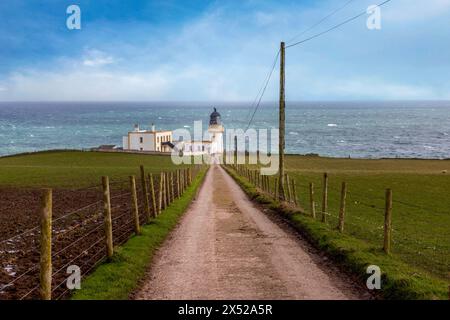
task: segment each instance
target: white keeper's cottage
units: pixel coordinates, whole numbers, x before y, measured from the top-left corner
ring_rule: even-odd
[[[136,124],[133,131],[128,132],[128,135],[123,137],[123,149],[131,151],[142,151],[165,152],[171,152],[172,136],[172,131],[162,130],[159,131],[155,130],[155,126],[152,123],[151,130],[146,130],[140,129],[139,125]]]
[[[173,141],[172,136],[172,131],[166,130],[155,130],[153,123],[150,130],[140,129],[139,125],[136,124],[133,131],[128,132],[128,135],[123,137],[123,149],[127,151],[143,151],[170,153],[174,149],[183,153],[183,155],[195,155],[210,154],[208,155],[222,154],[224,149],[223,146],[223,138],[224,128],[221,122],[221,115],[214,107],[214,111],[211,113],[208,128],[209,140],[195,141]]]

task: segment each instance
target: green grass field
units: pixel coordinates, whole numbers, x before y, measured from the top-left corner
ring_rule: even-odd
[[[143,164],[148,172],[158,172],[166,170],[175,168],[170,156],[165,156],[118,153],[86,152],[76,151],[51,151],[0,158],[0,187],[27,187],[80,188],[100,183],[101,176],[106,175],[110,177],[110,180],[125,180],[131,174],[139,176],[139,166]]]
[[[302,207],[309,213],[309,183],[314,182],[317,219],[321,219],[323,173],[327,171],[329,178],[329,213],[328,222],[331,228],[337,226],[337,218],[339,211],[341,182],[346,181],[348,186],[345,233],[362,240],[375,247],[383,247],[383,233],[385,197],[385,188],[393,189],[393,254],[405,262],[443,280],[449,280],[450,250],[450,160],[405,160],[401,159],[377,160],[339,159],[289,155],[286,159],[286,168],[290,178],[296,181],[298,198]]]
[[[386,187],[393,189],[393,238],[392,255],[408,265],[430,276],[430,278],[448,281],[450,260],[450,160],[367,160],[326,158],[289,155],[286,159],[287,172],[291,179],[295,179],[300,205],[309,211],[309,183],[314,182],[315,188],[316,212],[319,220],[321,216],[322,178],[325,171],[329,174],[328,230],[335,230],[339,209],[340,189],[342,181],[348,182],[348,187],[345,234],[362,241],[375,250],[381,249],[383,241],[384,197]],[[125,180],[130,174],[139,175],[139,165],[143,164],[148,172],[157,172],[175,168],[170,157],[164,156],[112,153],[66,151],[54,151],[0,158],[0,187],[25,187],[81,188],[99,183],[101,175],[108,175],[111,180]]]

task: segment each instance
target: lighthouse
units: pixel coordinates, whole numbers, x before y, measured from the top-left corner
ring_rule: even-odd
[[[223,155],[223,136],[224,128],[221,122],[221,116],[215,107],[212,113],[211,112],[209,123],[208,132],[210,136],[211,141],[210,154],[213,155]]]

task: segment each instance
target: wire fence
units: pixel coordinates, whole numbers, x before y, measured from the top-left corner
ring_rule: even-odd
[[[53,199],[54,205],[51,229],[51,279],[50,292],[52,299],[63,299],[68,297],[71,292],[66,283],[69,276],[68,266],[79,266],[82,279],[86,276],[108,257],[105,215],[110,213],[112,241],[114,246],[120,246],[136,233],[136,224],[141,226],[157,216],[175,200],[180,197],[201,169],[198,165],[187,168],[151,175],[145,173],[142,166],[141,175],[136,181],[134,193],[129,179],[110,181],[108,197],[110,212],[105,212],[105,190],[102,184],[55,193]],[[9,237],[0,232],[0,246],[0,300],[9,299],[38,299],[42,297],[42,283],[40,277],[43,268],[40,249],[43,241],[38,217],[35,213],[34,226]],[[137,216],[134,215],[134,199],[137,203]],[[29,208],[33,212],[39,212],[39,207]]]
[[[387,190],[366,190],[355,183],[346,183],[345,204],[342,203],[342,182],[327,174],[308,174],[307,177],[291,171],[285,178],[286,194],[284,204],[311,216],[320,221],[325,221],[331,230],[338,232],[340,219],[341,208],[344,207],[343,221],[343,232],[361,240],[379,249],[383,249],[386,235],[386,197],[382,196]],[[396,255],[407,263],[425,272],[447,280],[450,263],[450,248],[448,228],[436,226],[436,220],[450,213],[435,208],[430,200],[430,206],[419,205],[415,203],[411,203],[401,198],[401,193],[394,195],[391,201],[391,208],[392,216],[389,230],[391,254]],[[261,176],[260,171],[253,166],[241,165],[235,166],[228,166],[256,187],[258,191],[272,198],[279,199],[278,176]]]

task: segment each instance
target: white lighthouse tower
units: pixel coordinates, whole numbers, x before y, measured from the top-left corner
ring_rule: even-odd
[[[210,136],[211,142],[210,155],[214,156],[217,155],[222,155],[224,150],[223,145],[223,136],[224,128],[221,123],[221,115],[217,111],[215,107],[214,110],[211,114],[209,123],[208,132]]]

